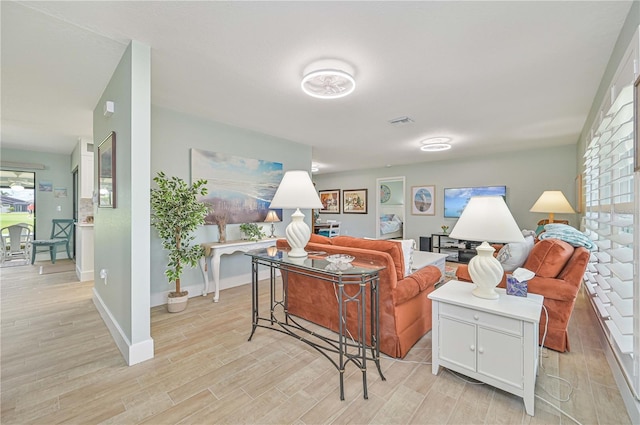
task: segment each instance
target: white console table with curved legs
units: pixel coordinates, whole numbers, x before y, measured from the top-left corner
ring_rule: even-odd
[[[201,244],[205,251],[205,256],[200,259],[199,264],[204,277],[203,297],[211,292],[210,284],[207,267],[207,258],[211,258],[211,265],[215,294],[212,302],[219,302],[220,270],[220,262],[221,256],[232,254],[238,252],[248,252],[254,250],[267,248],[276,245],[276,238],[270,238],[257,241],[242,240],[228,241],[223,243],[217,242],[207,242]]]

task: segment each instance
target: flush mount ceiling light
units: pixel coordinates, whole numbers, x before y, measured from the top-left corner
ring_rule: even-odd
[[[347,96],[355,90],[355,81],[351,74],[341,70],[335,69],[323,69],[310,72],[305,75],[302,80],[301,85],[302,90],[310,96],[322,99],[335,99]]]
[[[450,145],[451,138],[445,137],[436,137],[427,139],[421,141],[422,147],[421,145],[420,150],[427,152],[434,152],[447,150],[452,148],[451,143]]]

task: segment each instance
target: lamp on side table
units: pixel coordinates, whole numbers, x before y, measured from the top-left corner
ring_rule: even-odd
[[[499,242],[524,242],[524,238],[518,226],[510,212],[502,196],[477,196],[471,198],[461,215],[450,235],[451,238],[483,242],[476,249],[478,254],[471,259],[468,266],[469,274],[473,282],[477,287],[471,292],[477,297],[489,299],[498,299],[499,295],[494,289],[501,281],[504,271],[502,265],[493,255],[495,249],[486,241]]]

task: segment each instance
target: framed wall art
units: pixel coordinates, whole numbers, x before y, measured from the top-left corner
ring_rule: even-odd
[[[284,175],[282,163],[252,158],[242,157],[219,152],[214,152],[191,148],[191,176],[192,182],[202,179],[207,180],[208,194],[197,199],[212,208],[205,218],[205,225],[219,225],[250,223],[261,223],[265,221],[271,201]],[[278,216],[282,216],[281,210]]]
[[[335,189],[333,190],[322,190],[318,191],[318,192],[323,208],[318,212],[323,213],[340,214],[340,189]]]
[[[354,190],[343,190],[342,197],[343,195],[343,213],[364,214],[368,214],[368,193],[367,189],[356,189]]]
[[[435,215],[435,186],[431,185],[429,186],[413,186],[411,192],[411,211],[413,215],[427,215],[431,216]]]
[[[112,132],[99,144],[98,149],[98,207],[107,208],[116,208],[116,133]]]

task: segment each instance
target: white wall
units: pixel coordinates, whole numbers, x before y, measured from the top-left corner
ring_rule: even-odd
[[[99,208],[94,205],[95,267],[94,302],[110,330],[118,347],[130,365],[153,357],[153,341],[150,336],[149,244],[150,222],[149,202],[150,190],[149,178],[150,170],[150,48],[134,41],[128,47],[93,112],[93,138],[96,142],[94,163],[98,164],[97,157],[99,144],[113,130],[116,134],[116,208]],[[115,113],[110,117],[103,116],[103,105],[108,100],[115,102]],[[107,279],[101,279],[98,272],[103,269],[107,270]],[[97,166],[93,186],[97,188]]]
[[[259,159],[283,163],[284,171],[295,169],[310,170],[312,152],[309,146],[196,117],[157,106],[152,106],[152,117],[151,180],[160,170],[169,176],[177,176],[191,183],[190,150],[194,148],[249,158]],[[152,228],[150,241],[151,249],[151,305],[158,305],[166,303],[166,295],[175,285],[169,285],[164,273],[167,262],[167,254],[162,248],[156,230]],[[249,257],[241,253],[222,257],[220,270],[221,289],[251,282]],[[181,280],[181,287],[189,292],[190,297],[202,295],[204,279],[199,268],[185,268]],[[209,225],[200,227],[196,233],[195,243],[218,241],[218,227]],[[239,224],[227,225],[227,240],[240,239]],[[276,235],[283,236],[291,211],[285,210],[282,222],[276,224]],[[310,224],[310,211],[308,211],[306,221]]]
[[[441,232],[440,226],[447,225],[452,228],[457,219],[444,218],[443,196],[444,188],[457,187],[507,185],[507,203],[518,224],[522,228],[535,230],[537,222],[549,215],[528,212],[530,208],[544,190],[556,189],[562,190],[571,204],[576,207],[575,179],[577,175],[575,163],[576,146],[566,146],[500,154],[457,160],[433,162],[339,173],[323,174],[314,176],[317,190],[334,189],[350,189],[367,188],[369,213],[365,215],[357,214],[321,214],[322,219],[337,219],[341,221],[341,233],[359,237],[375,237],[376,178],[406,176],[405,200],[406,210],[405,214],[406,222],[405,237],[418,241],[419,237]],[[412,215],[409,203],[411,186],[436,185],[435,216],[424,216]],[[572,225],[578,226],[578,214],[562,215],[558,214],[555,219],[568,219]]]

